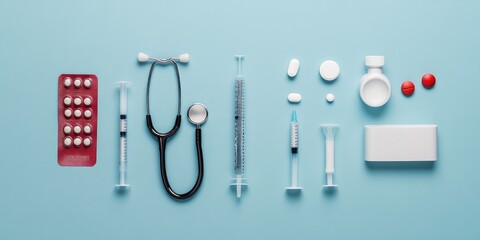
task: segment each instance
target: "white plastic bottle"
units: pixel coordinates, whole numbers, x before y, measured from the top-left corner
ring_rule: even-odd
[[[366,74],[362,77],[360,85],[360,95],[363,102],[367,105],[371,107],[380,107],[387,103],[391,95],[391,87],[390,83],[388,79],[382,72],[382,68],[384,65],[384,56],[365,56],[365,63],[368,70]]]

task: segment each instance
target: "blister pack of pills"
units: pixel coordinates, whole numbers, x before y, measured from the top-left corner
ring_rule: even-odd
[[[92,74],[61,74],[58,79],[58,160],[58,164],[62,166],[94,166],[96,163],[97,127],[98,85],[98,78]]]

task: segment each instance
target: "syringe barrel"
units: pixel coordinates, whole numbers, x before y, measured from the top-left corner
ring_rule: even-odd
[[[244,170],[244,79],[237,79],[235,81],[236,89],[235,116],[235,141],[234,147],[235,145],[234,154],[234,168],[235,174],[239,175],[243,174]]]
[[[290,127],[291,139],[291,149],[292,153],[297,153],[298,151],[298,123],[296,122],[292,122]]]
[[[124,82],[120,83],[120,114],[126,115],[127,113],[127,83],[122,83]]]
[[[327,139],[326,142],[326,173],[334,173],[334,143],[333,139]]]

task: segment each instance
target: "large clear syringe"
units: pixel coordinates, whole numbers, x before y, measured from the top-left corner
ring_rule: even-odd
[[[119,184],[115,185],[118,189],[126,189],[130,187],[130,185],[126,183],[127,163],[127,85],[130,83],[126,81],[121,81],[116,83],[120,85],[120,144],[119,167]]]
[[[234,170],[235,176],[232,180],[231,186],[235,186],[237,198],[241,198],[242,187],[247,186],[244,170],[244,109],[245,100],[244,83],[244,77],[242,71],[242,62],[245,56],[241,55],[236,55],[237,63],[237,74],[235,78],[235,94],[236,98],[235,103],[235,126],[234,149]]]

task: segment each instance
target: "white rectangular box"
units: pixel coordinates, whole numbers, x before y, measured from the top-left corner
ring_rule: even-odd
[[[364,145],[364,156],[366,161],[437,161],[437,125],[364,125],[364,132],[365,136]]]

